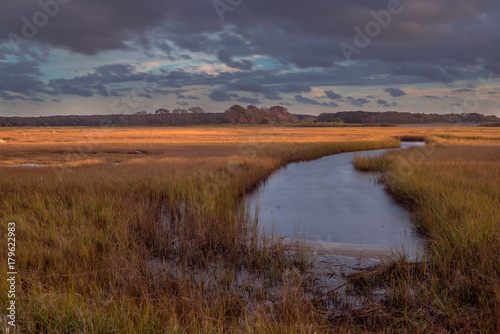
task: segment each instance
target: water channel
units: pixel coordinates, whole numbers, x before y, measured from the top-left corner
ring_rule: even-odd
[[[259,227],[269,235],[273,234],[289,241],[300,241],[318,252],[356,257],[377,258],[381,256],[403,251],[412,257],[422,248],[423,242],[413,231],[409,214],[402,206],[397,203],[377,180],[379,174],[356,171],[351,162],[355,155],[371,156],[383,154],[389,150],[388,149],[345,153],[327,156],[316,160],[289,164],[271,175],[269,179],[253,192],[246,197],[246,204],[250,212],[257,212]],[[403,142],[401,149],[426,145],[422,142]]]

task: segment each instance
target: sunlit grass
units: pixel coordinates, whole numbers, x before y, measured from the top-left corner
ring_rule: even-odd
[[[407,306],[421,308],[423,312],[434,313],[434,317],[441,317],[450,329],[470,331],[480,328],[485,331],[496,332],[500,327],[500,159],[500,146],[459,146],[416,148],[401,152],[392,152],[382,157],[353,160],[355,167],[364,170],[385,171],[383,178],[392,194],[408,207],[418,230],[425,235],[431,257],[426,274],[417,279],[410,279],[411,286],[418,289],[419,293],[396,299],[398,303],[404,302]],[[391,284],[392,290],[397,289],[396,283],[409,280],[403,279]],[[425,159],[417,158],[425,155]],[[416,320],[413,314],[409,316]]]
[[[50,167],[0,167],[0,206],[1,234],[5,235],[7,222],[15,221],[17,225],[20,321],[23,332],[33,333],[82,332],[146,332],[150,333],[179,332],[316,332],[348,330],[352,322],[332,322],[316,301],[309,296],[304,273],[312,263],[308,254],[291,252],[278,240],[257,235],[255,222],[240,204],[241,198],[278,168],[290,162],[308,160],[340,152],[397,147],[401,136],[428,136],[439,141],[440,145],[453,143],[455,139],[436,135],[456,132],[471,137],[481,136],[490,146],[500,135],[499,130],[479,128],[345,128],[191,127],[187,128],[56,128],[0,130],[0,163],[4,165],[38,163]],[[498,193],[475,168],[490,171],[498,166],[494,154],[470,155],[481,150],[457,151],[454,159],[437,159],[448,151],[441,147],[427,163],[441,173],[442,191],[412,209],[438,224],[438,213],[446,217],[441,198],[451,189],[471,192],[477,187],[498,199]],[[455,243],[468,242],[482,252],[480,245],[486,241],[498,240],[494,223],[489,226],[487,237],[473,224],[460,233],[450,228],[459,221],[451,221],[434,230],[434,235],[448,240],[435,263],[450,268],[464,270],[466,260],[480,261],[491,270],[491,264],[482,257],[472,257],[473,251],[452,253],[456,258],[447,257]],[[431,193],[438,182],[419,172],[419,165],[410,180],[394,173],[395,189],[417,190]],[[495,203],[479,197],[469,204],[455,207],[451,212],[460,218],[462,210],[472,219],[482,216],[494,219]],[[454,189],[454,176],[471,180]],[[399,197],[409,198],[408,203],[419,203],[420,198],[410,193]],[[436,288],[451,276],[440,274],[436,279]],[[488,307],[491,290],[479,295]],[[463,287],[476,287],[479,279],[465,282]],[[2,270],[0,288],[5,292],[7,285]],[[381,328],[361,323],[361,329],[376,330]],[[6,250],[6,238],[1,238],[0,249]],[[489,208],[480,214],[474,208],[483,208],[481,202]],[[389,173],[397,161],[385,164]],[[2,308],[7,302],[6,294],[0,297]],[[465,261],[458,266],[453,262],[463,256]],[[446,169],[455,171],[446,178]],[[474,168],[466,169],[469,159]],[[381,168],[376,164],[365,169]],[[463,139],[472,143],[477,139]]]

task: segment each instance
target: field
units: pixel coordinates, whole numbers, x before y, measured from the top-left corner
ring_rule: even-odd
[[[118,128],[24,128],[0,130],[0,211],[2,255],[7,253],[8,222],[16,223],[18,286],[17,296],[18,322],[23,333],[166,332],[268,332],[299,333],[354,331],[475,331],[496,332],[500,327],[500,267],[498,254],[500,235],[500,130],[496,128],[463,127],[379,128],[295,128],[263,126],[227,127]],[[350,278],[353,289],[368,295],[382,285],[388,298],[365,303],[357,309],[347,309],[336,293],[319,293],[313,276],[314,257],[306,252],[292,252],[277,239],[256,235],[256,220],[239,204],[243,196],[281,166],[294,161],[310,160],[326,155],[349,151],[397,147],[400,139],[425,138],[433,149],[419,154],[412,151],[387,155],[383,161],[356,161],[356,165],[364,170],[383,169],[388,189],[411,210],[418,228],[429,241],[430,259],[413,265],[399,258]],[[0,289],[7,292],[6,271],[1,270]],[[9,301],[4,293],[0,297],[3,311]],[[31,168],[25,164],[43,165]]]

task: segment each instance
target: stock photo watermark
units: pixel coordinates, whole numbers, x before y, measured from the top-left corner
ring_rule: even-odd
[[[496,83],[492,73],[487,78],[481,77],[478,79],[479,83],[476,90],[473,94],[469,94],[466,98],[463,99],[462,103],[456,104],[446,112],[450,113],[452,112],[457,113],[464,113],[466,112],[471,113],[479,111],[481,101],[488,100],[491,95],[489,94],[496,92],[496,88],[498,83]]]
[[[8,32],[7,37],[13,47],[17,47],[23,43],[27,43],[35,38],[41,29],[47,26],[51,18],[53,18],[60,13],[61,7],[71,2],[71,0],[39,0],[37,3],[40,9],[37,11],[30,17],[23,16],[21,19],[22,25],[20,35],[14,32]]]
[[[358,26],[354,26],[355,37],[354,35],[352,43],[340,42],[339,46],[346,60],[351,61],[354,54],[358,55],[361,54],[362,50],[369,46],[373,39],[377,38],[382,32],[385,29],[391,24],[393,17],[400,14],[404,11],[405,7],[404,2],[412,2],[415,0],[388,0],[387,8],[379,11],[371,10],[370,14],[373,19],[365,24],[364,29]]]
[[[480,77],[478,79],[479,84],[478,84],[475,92],[465,97],[461,103],[454,104],[452,108],[448,109],[446,113],[457,113],[461,114],[468,113],[473,113],[478,111],[481,105],[481,101],[489,100],[490,94],[496,92],[496,88],[498,84],[493,77],[493,74],[489,74],[488,78]],[[414,169],[424,163],[426,159],[434,153],[436,149],[436,145],[427,145],[416,148],[412,151],[408,159],[402,158],[403,163],[400,166],[400,171],[404,176],[408,176],[414,173]],[[439,131],[438,129],[434,129],[429,136],[430,137],[437,135]],[[459,125],[455,125],[452,127],[456,127]]]
[[[214,0],[213,3],[214,8],[220,20],[220,21],[224,21],[224,14],[227,12],[233,12],[235,8],[243,3],[243,0],[223,0],[225,1],[219,0]]]
[[[17,316],[16,301],[16,284],[17,280],[16,253],[16,224],[13,222],[8,223],[7,232],[8,253],[7,256],[7,273],[8,289],[7,294],[8,302],[6,310],[7,324],[11,327],[16,327],[17,325],[16,314]]]

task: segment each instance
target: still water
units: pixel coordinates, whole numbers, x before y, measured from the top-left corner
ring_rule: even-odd
[[[303,240],[309,245],[315,245],[329,252],[357,256],[363,253],[369,256],[375,256],[403,250],[410,255],[415,255],[417,250],[422,248],[422,240],[413,233],[408,212],[396,202],[378,182],[376,174],[356,171],[352,165],[352,160],[355,155],[373,156],[383,154],[389,150],[373,150],[375,151],[352,152],[327,156],[313,161],[292,163],[272,174],[268,180],[246,198],[246,204],[252,213],[257,212],[259,225],[266,233],[296,240]],[[411,146],[424,146],[425,143],[402,143],[402,150]]]

